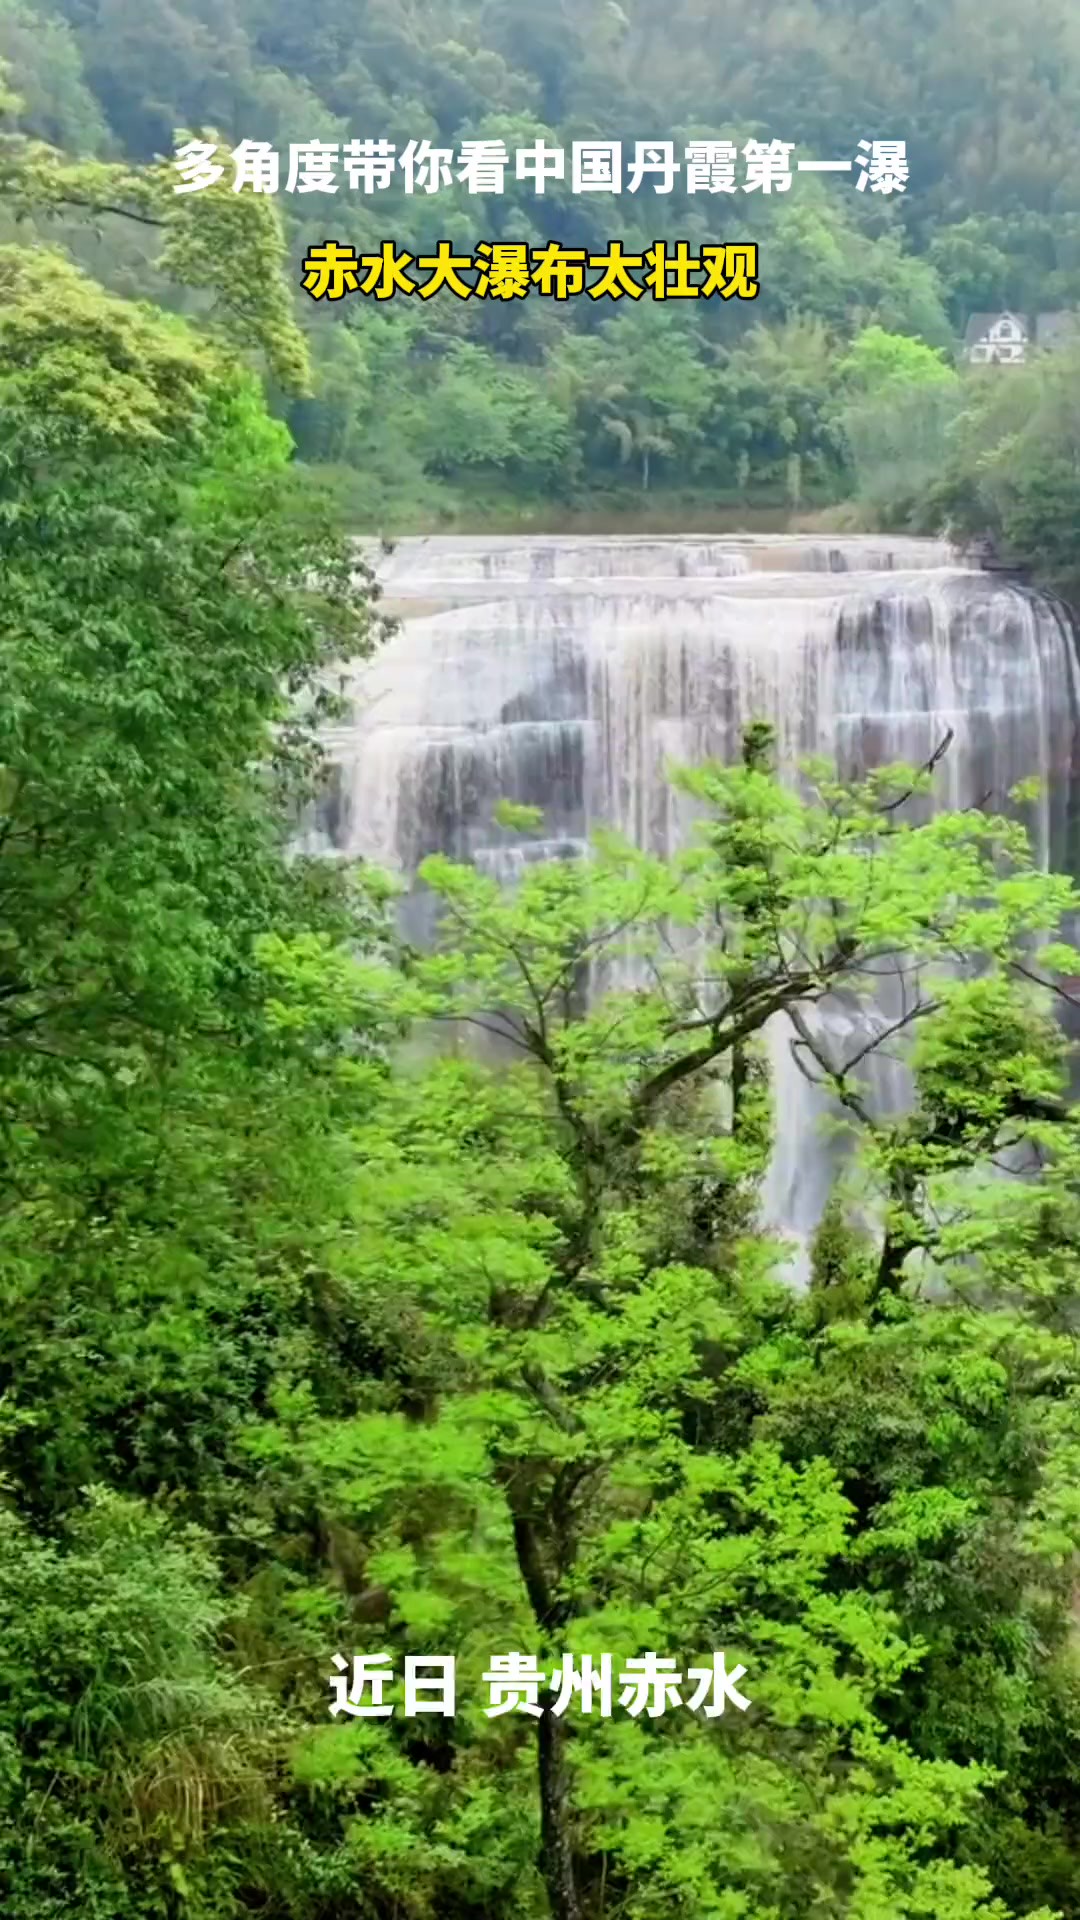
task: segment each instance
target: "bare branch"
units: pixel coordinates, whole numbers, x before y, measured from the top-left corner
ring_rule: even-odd
[[[927,776],[932,772],[947,752],[955,737],[955,730],[950,727],[930,756],[917,770],[917,776]],[[913,785],[893,801],[883,804],[877,811],[882,814],[892,813],[905,804],[918,789]]]

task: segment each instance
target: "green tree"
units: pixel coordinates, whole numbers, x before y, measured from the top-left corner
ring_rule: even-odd
[[[2,1517],[4,1575],[0,1576],[0,1659],[5,1703],[0,1718],[0,1879],[11,1920],[57,1920],[70,1911],[73,1891],[83,1910],[129,1920],[167,1911],[223,1912],[220,1897],[228,1876],[200,1859],[210,1830],[231,1827],[234,1847],[270,1825],[265,1756],[272,1745],[272,1705],[228,1671],[214,1647],[225,1613],[216,1568],[203,1539],[173,1537],[163,1518],[99,1490],[56,1542],[43,1540],[8,1510]]]
[[[655,460],[664,461],[670,474],[691,466],[702,440],[709,401],[709,374],[696,343],[681,325],[653,311],[632,310],[619,312],[602,325],[595,340],[568,343],[559,368],[560,383],[571,396],[586,433],[615,446],[620,463],[637,465],[643,492],[648,490]]]
[[[792,457],[813,478],[827,481],[837,472],[840,443],[832,414],[836,375],[834,344],[821,321],[795,318],[775,328],[755,327],[722,358],[714,380],[707,469],[729,488],[742,458],[749,477],[777,486]]]
[[[5,0],[0,10],[0,65],[12,74],[19,97],[18,116],[21,129],[31,136],[81,156],[103,152],[107,139],[105,122],[98,103],[87,86],[76,42],[65,22],[40,15],[19,0]]]
[[[570,427],[564,411],[534,376],[505,366],[478,345],[460,342],[449,352],[427,395],[420,446],[427,467],[433,471],[459,475],[469,471],[516,474],[524,485],[556,485],[570,448]]]
[[[949,432],[963,407],[964,389],[959,374],[925,343],[875,326],[858,334],[837,370],[839,389],[838,424],[847,446],[859,501],[890,525],[923,515],[927,493],[937,481]]]
[[[956,1847],[994,1773],[921,1740],[941,1699],[944,1642],[924,1718],[896,1703],[929,1649],[914,1625],[915,1591],[862,1573],[907,1524],[920,1542],[945,1538],[959,1492],[869,1504],[823,1437],[832,1393],[844,1391],[850,1342],[892,1352],[910,1321],[913,1347],[888,1406],[917,1420],[920,1373],[963,1322],[958,1308],[920,1300],[895,1262],[933,1237],[929,1174],[988,1164],[1002,1127],[1023,1120],[1033,1092],[1057,1087],[1052,1029],[1025,1024],[1021,975],[1032,934],[1052,928],[1074,902],[1071,884],[1035,872],[1018,829],[973,815],[903,825],[907,777],[888,774],[850,791],[824,775],[810,803],[783,792],[753,752],[745,769],[708,768],[682,778],[707,811],[698,844],[665,863],[602,835],[590,863],[529,866],[514,894],[439,857],[423,868],[445,909],[445,939],[396,992],[399,1009],[485,1026],[523,1054],[521,1066],[489,1071],[454,1058],[368,1085],[351,1281],[379,1326],[393,1301],[411,1404],[371,1402],[360,1419],[321,1418],[310,1394],[282,1387],[279,1419],[252,1440],[272,1477],[328,1501],[388,1645],[418,1652],[436,1633],[473,1697],[495,1644],[535,1650],[546,1676],[570,1653],[723,1646],[748,1669],[753,1710],[736,1727],[542,1719],[535,1734],[542,1867],[550,1913],[571,1920],[617,1898],[627,1914],[803,1911],[808,1887],[834,1912],[997,1913],[985,1871]],[[877,1163],[888,1192],[902,1170],[903,1238],[886,1240],[877,1281],[826,1324],[775,1281],[746,1207],[769,1144],[758,1082],[730,1070],[769,1017],[860,979],[871,955],[908,955],[927,1104],[917,1172],[902,1128]],[[370,1871],[399,1831],[414,1876],[431,1870],[391,1728],[375,1742],[345,1729],[319,1737],[305,1761],[346,1809],[376,1772],[381,1831],[360,1841]],[[961,1007],[995,1019],[997,1052],[972,1030],[981,1126],[936,1111],[933,1094]],[[512,1773],[518,1832],[523,1734],[466,1707],[457,1766]],[[1065,1484],[1047,1397],[1029,1468],[1042,1492],[1019,1497],[1012,1522],[1019,1540],[1034,1498],[1056,1502]],[[584,1015],[574,1007],[583,966],[598,974],[627,951],[649,967],[650,989],[599,991]],[[938,966],[959,942],[981,958],[980,980],[930,992]],[[720,926],[724,941],[673,953],[670,930]],[[879,1478],[903,1467],[905,1441],[879,1437]],[[1054,1590],[1058,1637],[1067,1621],[1067,1580]],[[319,983],[307,970],[293,981],[299,1007]],[[843,1097],[848,1070],[831,1060],[821,1066]]]
[[[302,867],[289,870],[280,857],[301,787],[316,764],[311,730],[327,704],[316,683],[334,657],[365,650],[378,635],[368,576],[331,528],[321,504],[293,486],[285,430],[266,417],[253,378],[219,357],[181,322],[107,297],[55,255],[9,251],[0,256],[1,544],[6,584],[0,630],[2,808],[0,866],[5,921],[0,1042],[11,1118],[29,1120],[40,1085],[42,1126],[58,1122],[63,1103],[147,1070],[155,1048],[243,1016],[253,937],[316,899]]]
[[[280,1896],[291,1871],[274,1785],[282,1749],[259,1719],[276,1711],[229,1666],[225,1625],[243,1612],[186,1520],[229,1530],[234,1583],[261,1531],[255,1496],[243,1513],[234,1488],[248,1460],[238,1438],[279,1345],[296,1358],[320,1318],[312,1267],[323,1223],[341,1214],[319,1034],[277,1022],[257,943],[268,933],[361,948],[382,942],[381,890],[335,868],[282,857],[320,764],[312,732],[332,703],[332,660],[373,645],[381,630],[371,580],[310,489],[294,484],[286,431],[268,417],[255,376],[179,318],[108,296],[57,253],[0,250],[0,546],[6,588],[0,623],[0,898],[0,1120],[5,1176],[0,1218],[0,1290],[11,1315],[0,1353],[8,1582],[0,1601],[0,1662],[4,1669],[0,1873],[5,1909],[26,1917],[81,1908],[109,1920],[186,1912],[226,1920],[251,1897]],[[378,1050],[387,1023],[377,1011],[349,1040],[357,1061]]]
[[[1034,356],[1024,367],[1008,370],[1004,380],[993,377],[998,369],[974,370],[964,387],[964,408],[951,433],[946,460],[924,507],[927,517],[946,519],[958,534],[990,535],[1008,560],[1074,599],[1080,586],[1074,531],[1078,506],[1077,456],[1080,428],[1076,397],[1080,353],[1071,342],[1055,352]]]
[[[60,151],[19,133],[0,131],[0,198],[20,221],[31,220],[46,239],[51,226],[74,219],[88,225],[109,217],[147,229],[158,243],[153,265],[177,295],[201,310],[202,323],[235,354],[261,355],[264,365],[288,392],[306,392],[311,375],[304,343],[294,317],[292,292],[284,277],[286,246],[280,215],[272,197],[235,194],[228,176],[197,196],[175,194],[173,169],[165,162],[141,168],[98,160],[72,160]]]

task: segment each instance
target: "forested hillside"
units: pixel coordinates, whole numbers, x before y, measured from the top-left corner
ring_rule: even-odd
[[[458,148],[465,138],[503,138],[510,149],[541,139],[673,139],[785,140],[812,158],[851,157],[861,137],[906,139],[912,176],[906,194],[857,193],[850,176],[797,174],[787,194],[687,194],[681,175],[671,193],[577,194],[555,181],[542,198],[511,178],[504,196],[405,193],[403,179],[376,194],[282,195],[295,274],[307,243],[334,237],[368,250],[388,238],[419,254],[445,238],[468,251],[479,239],[553,240],[597,251],[615,237],[634,249],[656,238],[757,240],[761,250],[761,292],[757,302],[645,302],[400,300],[305,313],[318,373],[315,395],[288,408],[301,458],[342,468],[355,517],[370,523],[424,525],[441,511],[553,513],[572,505],[640,504],[641,488],[701,503],[835,501],[857,490],[868,510],[903,510],[925,493],[928,444],[937,456],[949,395],[940,392],[911,420],[906,406],[879,446],[879,402],[844,351],[871,324],[941,351],[950,363],[969,312],[1011,304],[1026,312],[1080,304],[1080,21],[1068,0],[950,0],[950,4],[799,0],[749,10],[735,1],[571,0],[540,8],[526,0],[330,0],[313,16],[274,0],[0,0],[0,55],[23,102],[16,124],[74,153],[148,160],[171,152],[177,129],[212,128],[226,145],[257,138],[286,153],[291,142],[375,137]],[[105,221],[92,266],[121,289],[145,284],[146,241]]]
[[[768,726],[749,726],[734,761],[675,776],[701,832],[664,859],[600,833],[591,860],[530,861],[536,814],[504,805],[499,830],[524,840],[518,889],[437,856],[422,876],[443,912],[428,952],[402,941],[389,881],[364,865],[297,853],[297,818],[318,787],[322,728],[342,711],[337,666],[386,640],[381,599],[318,469],[345,469],[368,523],[516,489],[522,509],[640,483],[646,439],[656,488],[692,483],[703,499],[808,475],[835,490],[900,471],[866,509],[991,522],[1055,576],[1075,568],[1076,374],[1070,354],[975,388],[941,358],[968,303],[1072,301],[1076,27],[1029,7],[864,8],[425,8],[72,4],[68,15],[0,0],[0,1913],[14,1920],[1080,1920],[1080,1351],[1080,1124],[1059,1010],[1080,955],[1055,937],[1080,915],[1075,883],[1045,870],[1012,817],[923,807],[930,770],[781,783]],[[890,204],[807,181],[753,214],[763,252],[761,313],[455,305],[321,314],[298,293],[298,258],[326,218],[228,188],[176,197],[167,157],[176,127],[287,141],[371,130],[387,136],[759,131],[831,151],[886,125],[912,142],[913,188]],[[846,1122],[852,1152],[816,1235],[809,1288],[793,1290],[759,1206],[777,1120],[763,1029],[789,1009]],[[904,1012],[853,1054],[832,1053],[802,1013],[833,993],[856,1005],[883,958],[897,963]],[[867,1048],[911,1041],[911,1107],[884,1118],[864,1100]],[[474,235],[475,208],[401,198],[391,217],[402,241]],[[582,968],[632,953],[640,986],[586,998]],[[557,238],[606,239],[607,219],[570,200],[547,211]],[[413,1662],[455,1661],[455,1700],[409,1697]],[[356,198],[333,221],[363,242],[386,230]],[[498,1064],[441,1038],[495,1024]],[[670,231],[704,234],[707,216],[673,201]],[[529,236],[511,197],[482,216]],[[639,200],[616,211],[622,234],[645,233]]]

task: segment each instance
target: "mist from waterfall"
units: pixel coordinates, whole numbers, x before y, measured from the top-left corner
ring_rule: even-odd
[[[669,765],[737,757],[746,724],[765,719],[775,730],[780,771],[790,778],[807,755],[825,755],[847,776],[893,762],[922,763],[951,729],[953,742],[938,772],[936,804],[1003,806],[1015,782],[1038,774],[1044,793],[1025,817],[1042,865],[1079,870],[1074,838],[1080,757],[1080,685],[1074,636],[1056,604],[990,574],[959,568],[943,543],[857,539],[820,543],[800,538],[520,538],[407,540],[376,564],[401,630],[351,681],[352,720],[326,737],[334,776],[306,844],[359,855],[409,876],[427,854],[440,850],[508,876],[522,859],[583,852],[595,826],[611,825],[657,855],[671,852],[686,838],[687,808],[665,778]],[[822,1103],[792,1060],[790,1025],[782,1015],[769,1028],[778,1137],[763,1202],[764,1218],[805,1250],[834,1176],[835,1150],[821,1127]],[[525,851],[491,817],[501,798],[543,808],[545,837]],[[883,1059],[875,1067],[877,1099],[890,1105],[904,1098],[904,1068]],[[407,910],[416,934],[425,934],[424,899],[414,895]],[[840,1027],[852,1017],[830,1005],[817,1017]]]

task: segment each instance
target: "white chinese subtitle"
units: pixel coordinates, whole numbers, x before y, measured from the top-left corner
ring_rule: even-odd
[[[614,1712],[616,1683],[619,1689],[617,1705],[631,1717],[660,1718],[670,1707],[703,1713],[706,1718],[722,1717],[728,1704],[744,1713],[752,1703],[737,1687],[747,1670],[740,1664],[729,1671],[723,1651],[713,1653],[711,1665],[678,1671],[675,1660],[649,1652],[629,1659],[615,1681],[612,1655],[563,1656],[559,1665],[548,1672],[539,1669],[536,1658],[518,1651],[491,1656],[482,1680],[488,1691],[487,1718],[519,1713],[538,1720],[547,1711],[561,1718],[576,1699],[580,1712],[606,1718]],[[389,1719],[396,1710],[385,1694],[396,1678],[390,1654],[344,1656],[333,1655],[330,1716]],[[456,1705],[455,1659],[451,1656],[406,1656],[403,1666],[404,1718],[431,1713],[453,1718]],[[694,1683],[684,1698],[684,1683]]]

